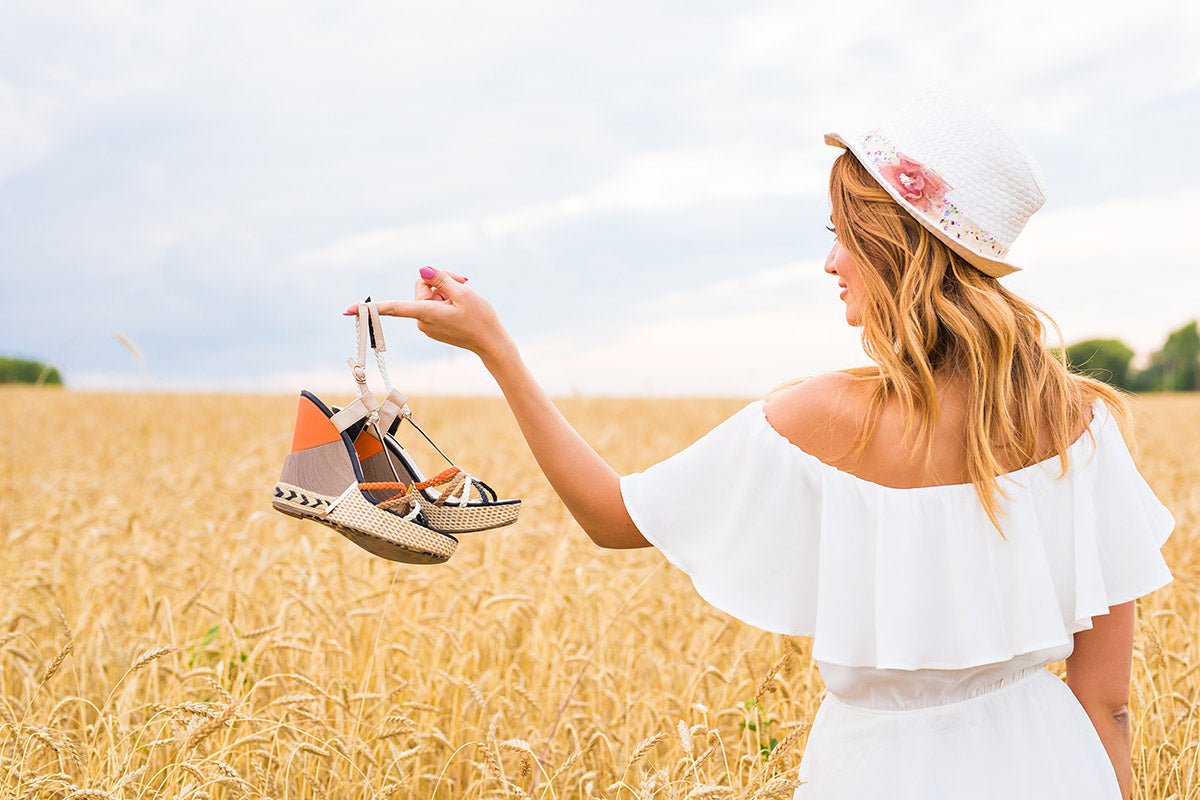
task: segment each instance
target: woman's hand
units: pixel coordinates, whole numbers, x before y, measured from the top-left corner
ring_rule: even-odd
[[[416,319],[418,330],[431,338],[475,353],[486,360],[512,344],[491,305],[481,296],[465,285],[468,278],[426,266],[421,268],[420,277],[415,284],[414,301],[381,301],[376,303],[379,314]],[[344,313],[348,315],[357,314],[357,305],[353,305]]]

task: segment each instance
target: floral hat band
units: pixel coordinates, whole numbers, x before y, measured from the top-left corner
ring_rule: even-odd
[[[877,172],[900,196],[910,206],[918,211],[925,222],[930,223],[939,231],[965,245],[970,249],[1000,260],[1008,253],[1008,248],[973,222],[946,197],[953,188],[931,167],[920,163],[902,154],[876,131],[863,137],[863,150]]]
[[[986,114],[943,91],[933,91],[917,99],[895,119],[859,137],[848,138],[834,132],[825,136],[826,143],[850,150],[892,197],[950,248],[986,274],[997,278],[1020,269],[1005,260],[1013,243],[1031,215],[1046,202],[1038,170],[1029,155]]]

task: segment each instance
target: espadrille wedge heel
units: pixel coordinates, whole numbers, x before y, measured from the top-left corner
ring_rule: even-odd
[[[362,374],[364,379],[359,382],[360,400],[369,405],[362,392],[365,385],[365,358],[367,346],[373,350],[381,377],[388,391],[385,401],[372,411],[374,424],[361,426],[353,442],[367,481],[400,482],[413,486],[427,524],[431,529],[451,533],[477,532],[509,525],[517,520],[521,505],[520,499],[500,499],[492,487],[459,468],[415,421],[407,404],[407,397],[392,386],[387,372],[385,358],[386,346],[377,308],[369,298],[358,306],[358,362],[350,361],[357,381]],[[411,455],[396,438],[397,429],[406,421],[446,460],[447,468],[427,479]]]
[[[454,537],[428,528],[413,485],[394,481],[369,481],[363,476],[352,438],[364,424],[368,415],[351,406],[336,414],[310,392],[301,391],[291,451],[286,457],[280,478],[274,488],[272,507],[283,513],[329,526],[372,554],[394,561],[423,564],[443,563],[453,555],[458,543]]]

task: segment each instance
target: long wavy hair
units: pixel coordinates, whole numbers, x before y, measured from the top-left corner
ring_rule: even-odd
[[[882,188],[848,149],[835,160],[830,177],[832,219],[837,237],[857,267],[867,292],[862,311],[862,346],[877,366],[845,371],[873,384],[864,424],[850,448],[860,456],[871,441],[884,403],[898,400],[906,415],[906,435],[923,447],[926,461],[930,461],[939,403],[934,374],[948,374],[963,381],[967,390],[967,424],[964,431],[969,477],[990,520],[1002,534],[1000,497],[1008,498],[997,477],[1008,471],[999,459],[1001,446],[1023,466],[1058,455],[1064,476],[1068,468],[1067,449],[1087,420],[1085,406],[1098,395],[1108,404],[1122,427],[1128,427],[1129,411],[1124,395],[1106,384],[1068,371],[1060,330],[1048,316],[963,259],[914,218]],[[1057,356],[1046,347],[1042,316],[1055,331],[1059,344]],[[1039,452],[1038,430],[1045,425],[1050,452]]]

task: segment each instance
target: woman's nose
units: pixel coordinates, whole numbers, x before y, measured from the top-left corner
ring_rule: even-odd
[[[833,248],[831,248],[824,265],[824,271],[830,274],[837,274],[835,263],[837,255],[838,246],[836,243]]]

